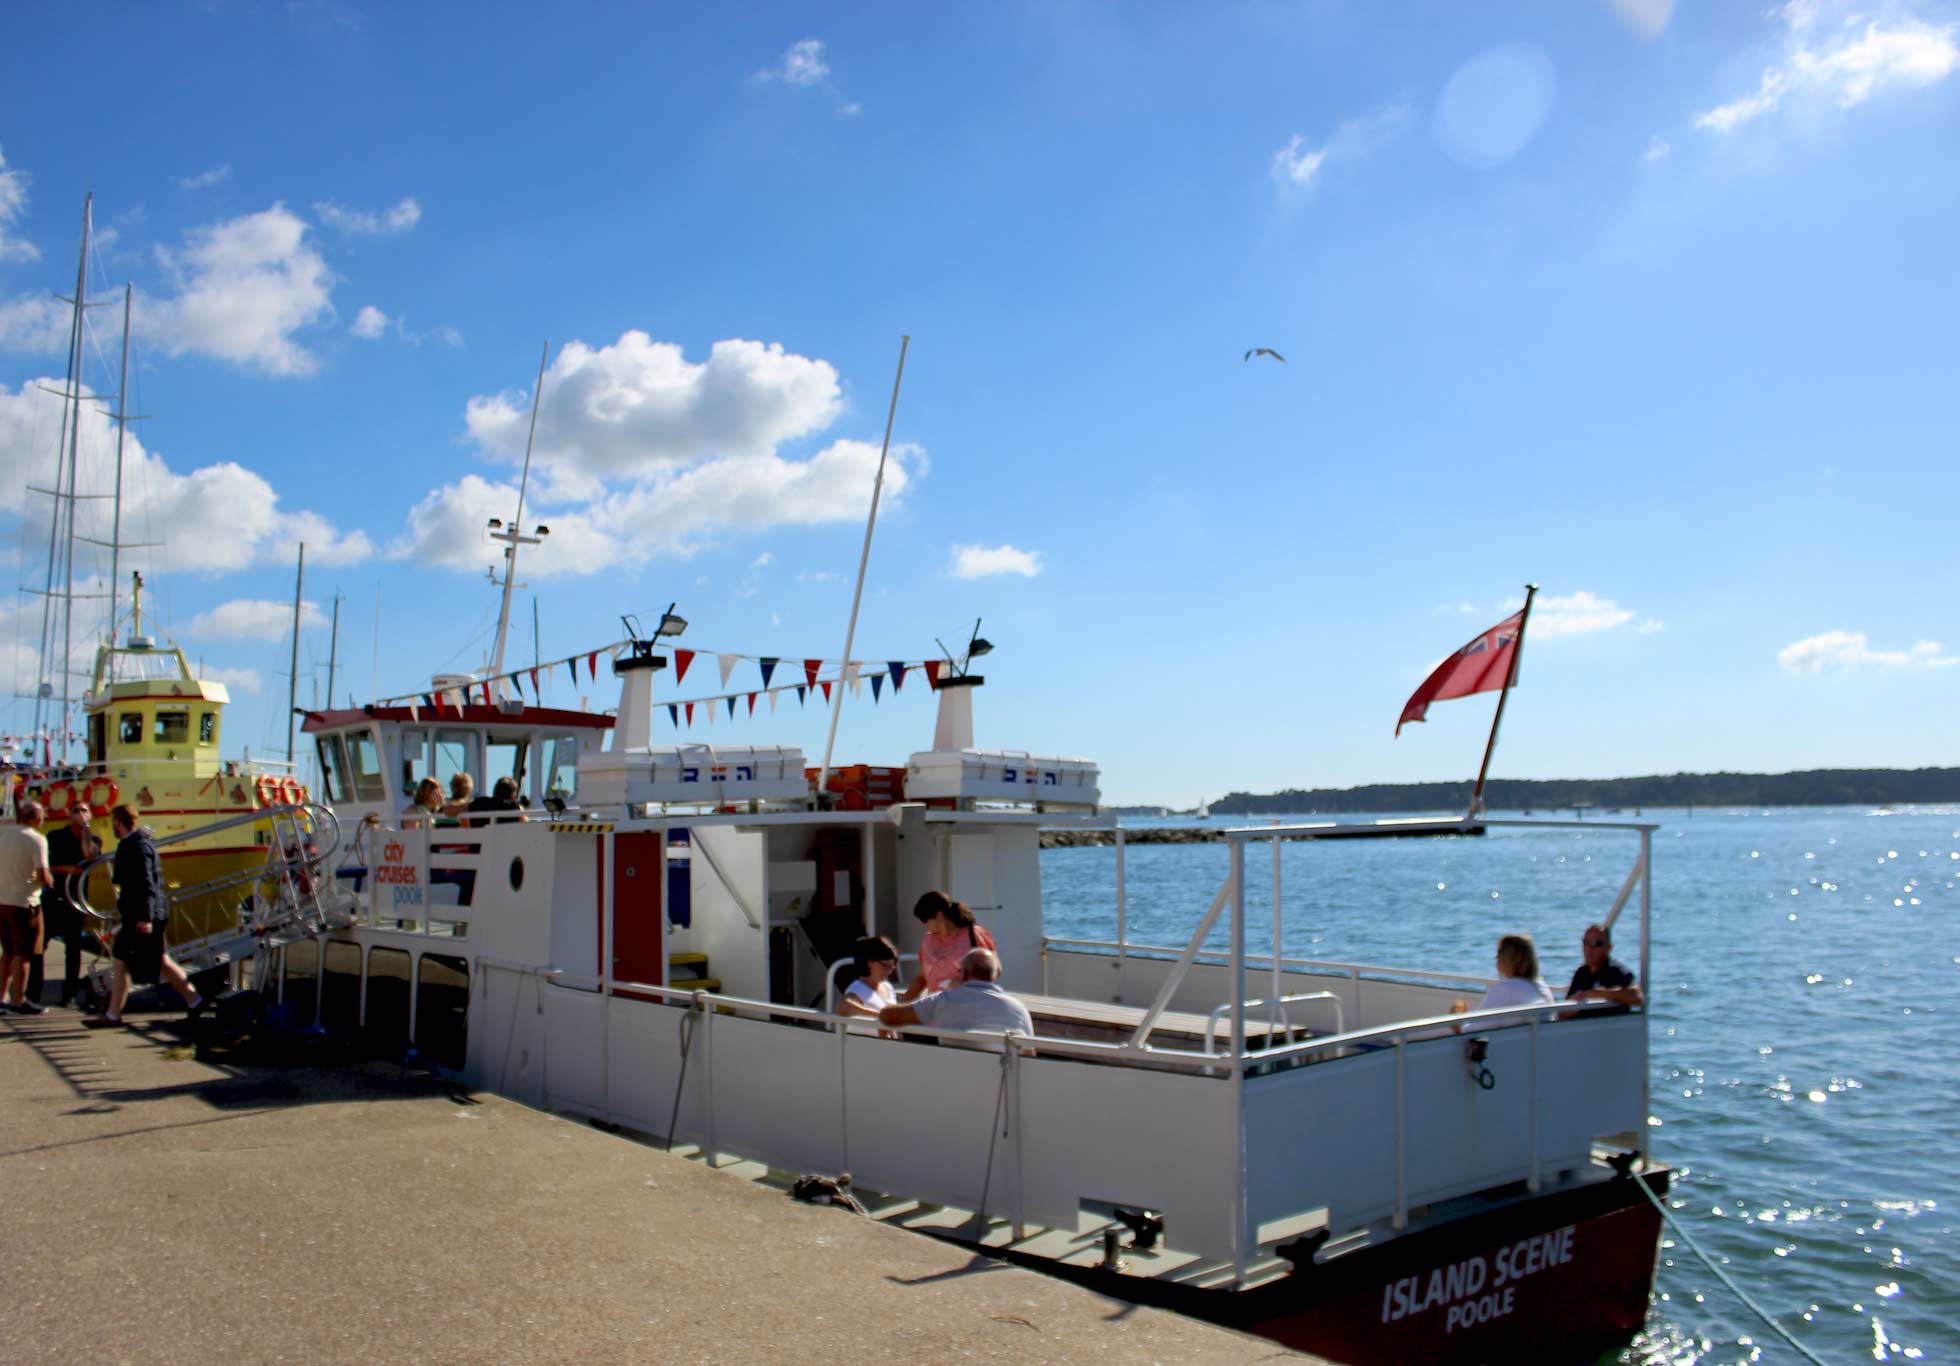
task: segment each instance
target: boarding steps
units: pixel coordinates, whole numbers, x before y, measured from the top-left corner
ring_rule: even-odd
[[[230,923],[209,934],[168,944],[169,955],[191,976],[250,959],[254,989],[265,990],[276,956],[268,951],[346,927],[356,921],[354,902],[327,872],[340,842],[340,825],[330,808],[315,802],[265,808],[247,815],[226,818],[155,840],[160,850],[242,826],[270,827],[264,862],[193,884],[168,887],[164,899],[171,910],[195,902],[223,905],[235,893],[235,913],[225,917]],[[81,893],[93,869],[111,860],[105,853],[84,863],[71,878],[70,895],[75,904],[87,905]],[[107,939],[115,917],[88,905],[87,911]]]
[[[722,982],[709,974],[709,958],[705,953],[671,953],[668,958],[668,985],[671,990],[719,992]]]

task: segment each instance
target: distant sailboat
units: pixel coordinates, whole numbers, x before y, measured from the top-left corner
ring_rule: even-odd
[[[1210,808],[1207,800],[1201,799],[1197,806],[1195,813],[1196,818],[1202,820],[1210,819]]]

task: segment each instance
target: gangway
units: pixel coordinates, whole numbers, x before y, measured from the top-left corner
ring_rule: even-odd
[[[341,843],[341,825],[331,808],[316,802],[267,807],[248,814],[229,817],[156,839],[159,850],[243,826],[270,826],[271,835],[264,862],[185,886],[165,887],[166,906],[172,910],[185,903],[202,902],[239,889],[234,923],[207,934],[167,945],[167,952],[191,976],[248,959],[253,962],[252,987],[264,991],[276,957],[271,950],[351,925],[355,918],[351,902],[326,872]],[[100,911],[86,899],[92,872],[112,862],[113,854],[105,851],[82,863],[70,876],[65,892],[107,940],[114,927],[115,911]],[[91,977],[107,971],[98,965]]]

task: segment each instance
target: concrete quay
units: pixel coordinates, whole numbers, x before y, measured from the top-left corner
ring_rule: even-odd
[[[389,1063],[277,1068],[200,1063],[165,1016],[132,1015],[130,1030],[87,1031],[79,1013],[54,1008],[42,1017],[0,1016],[0,1321],[9,1359],[171,1362],[372,1359],[421,1362],[586,1360],[1198,1363],[1310,1359],[1259,1339],[1112,1299],[833,1208],[800,1205],[772,1188]]]

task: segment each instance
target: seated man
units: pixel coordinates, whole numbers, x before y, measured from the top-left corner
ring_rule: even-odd
[[[910,1003],[887,1006],[879,1011],[879,1021],[886,1026],[922,1025],[935,1028],[984,1032],[1015,1032],[1032,1037],[1035,1031],[1027,1008],[1000,988],[1001,963],[992,950],[973,948],[959,962],[960,982],[941,991],[921,996]]]
[[[1623,1006],[1641,1006],[1644,1001],[1644,995],[1632,971],[1610,956],[1612,942],[1610,932],[1605,926],[1595,924],[1587,927],[1582,937],[1583,963],[1575,970],[1568,989],[1567,1000],[1604,1000]]]
[[[483,813],[506,813],[495,820],[469,820],[464,823],[473,827],[496,823],[513,816],[520,821],[525,820],[518,799],[518,784],[513,777],[505,776],[497,779],[489,796],[477,797],[469,802],[467,809],[472,815]]]

